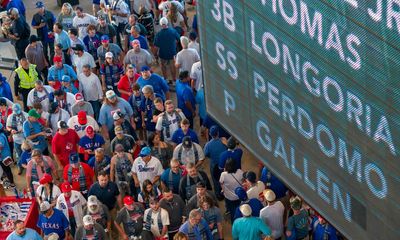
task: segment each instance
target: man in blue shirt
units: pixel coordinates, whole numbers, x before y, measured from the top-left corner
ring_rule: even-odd
[[[222,152],[226,151],[226,145],[222,143],[221,139],[219,137],[219,127],[215,125],[210,128],[209,134],[210,134],[212,138],[210,141],[205,144],[204,151],[206,157],[210,158],[210,171],[212,178],[214,186],[214,191],[217,198],[222,200],[225,198],[224,197],[221,193],[221,187],[219,181],[221,173],[220,168],[219,170],[218,165],[220,158],[220,156]]]
[[[168,18],[164,17],[160,19],[160,25],[162,29],[156,34],[154,42],[154,46],[157,47],[158,55],[161,60],[161,68],[164,79],[168,79],[167,66],[171,72],[172,78],[173,79],[169,81],[170,85],[176,78],[176,70],[174,60],[174,56],[178,53],[176,48],[177,44],[180,40],[180,36],[176,30],[168,26]]]
[[[137,83],[140,86],[141,90],[144,86],[149,85],[153,87],[153,89],[154,93],[162,98],[163,102],[168,99],[170,98],[169,91],[169,87],[166,82],[163,78],[157,74],[153,73],[151,73],[150,68],[147,66],[143,66],[141,69],[141,77],[138,78]]]
[[[10,85],[9,84],[7,81],[6,77],[4,77],[0,72],[0,97],[4,97],[13,102],[13,97]]]
[[[178,128],[173,134],[171,139],[173,143],[174,143],[177,145],[181,143],[182,143],[182,139],[187,136],[189,136],[193,142],[194,142],[199,144],[199,140],[196,132],[191,129],[190,128],[190,123],[188,119],[183,119],[180,124],[181,128]]]
[[[181,232],[185,234],[190,238],[188,239],[201,240],[212,240],[213,238],[211,231],[208,224],[204,218],[202,218],[202,214],[201,213],[198,209],[195,209],[189,212],[189,219],[179,228],[179,232]]]
[[[43,154],[44,155],[48,155],[47,143],[46,138],[46,132],[45,132],[43,127],[38,121],[38,120],[41,116],[37,112],[35,109],[31,109],[28,113],[28,118],[23,124],[23,133],[25,138],[31,141],[32,141],[34,150],[35,149],[40,149]]]
[[[26,228],[24,222],[21,220],[16,220],[14,223],[14,231],[5,239],[8,240],[42,240],[41,236],[34,230],[29,228]]]
[[[160,178],[163,188],[168,187],[175,194],[179,194],[179,187],[180,181],[183,176],[183,171],[181,168],[179,161],[177,159],[173,159],[169,162],[171,167],[166,169],[162,174]]]
[[[62,76],[67,75],[70,77],[70,81],[74,82],[78,79],[76,74],[72,67],[66,64],[62,64],[62,58],[58,56],[53,57],[54,65],[49,68],[48,77],[49,84],[56,90],[60,89],[61,87]]]
[[[275,176],[264,166],[261,173],[260,181],[264,182],[265,183],[267,188],[271,189],[276,194],[276,198],[279,199],[280,199],[286,196],[286,193],[288,189],[283,182],[282,182]]]
[[[194,126],[193,120],[196,115],[196,102],[194,94],[192,89],[190,86],[190,82],[191,80],[188,71],[184,71],[179,74],[179,79],[176,83],[176,91],[178,106],[183,112],[186,117],[189,121],[190,122],[190,126],[193,130]]]
[[[312,225],[311,223],[313,234],[313,240],[338,240],[337,230],[330,224],[321,216],[319,214],[315,214],[318,215],[312,221]]]
[[[42,231],[42,235],[46,236],[52,233],[57,233],[59,237],[59,239],[68,239],[69,235],[69,222],[63,212],[57,209],[53,209],[50,204],[49,202],[45,201],[40,204],[40,209],[41,215],[40,213],[37,225]]]

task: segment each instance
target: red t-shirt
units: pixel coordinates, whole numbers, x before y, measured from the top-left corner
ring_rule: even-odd
[[[119,82],[117,88],[125,91],[132,92],[132,88],[134,84],[135,84],[137,80],[140,76],[140,74],[136,73],[134,77],[134,81],[133,79],[129,80],[127,76],[128,75],[125,75],[121,77]],[[129,95],[121,93],[121,97],[124,99],[128,101],[129,97]]]
[[[82,162],[80,163],[83,168],[85,175],[86,185],[88,191],[89,189],[93,183],[93,180],[94,172],[90,166],[87,164]],[[72,168],[72,178],[71,176],[72,182],[70,182],[71,185],[73,190],[80,191],[79,176],[79,168]],[[67,181],[68,181],[68,174],[69,164],[64,167],[63,176],[64,180]]]
[[[69,162],[69,155],[73,152],[77,152],[77,143],[78,145],[80,139],[76,132],[72,129],[68,129],[68,133],[64,135],[62,135],[57,132],[53,138],[52,141],[52,152],[58,156],[62,165],[65,166],[70,163]]]

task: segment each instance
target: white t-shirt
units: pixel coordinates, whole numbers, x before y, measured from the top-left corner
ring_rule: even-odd
[[[163,131],[164,140],[166,140],[170,141],[174,132],[180,127],[180,123],[178,120],[178,118],[174,112],[172,115],[171,115],[165,112],[163,114],[159,116],[155,127],[157,131]],[[166,128],[165,129],[162,125],[163,121],[163,116],[166,114],[168,120],[169,126],[169,133],[170,133],[169,137],[167,137]],[[186,118],[183,113],[182,111],[177,111],[177,114],[179,114],[182,120]]]
[[[256,185],[247,190],[248,199],[254,198],[259,199],[259,194],[265,190],[265,186],[263,182],[259,181],[258,181]]]
[[[189,162],[196,164],[195,154],[194,151],[194,146],[197,150],[198,154],[198,161],[206,159],[205,158],[204,151],[200,145],[194,142],[191,144],[193,144],[191,149],[187,150],[182,146],[182,143],[176,146],[173,153],[173,158],[176,159],[181,162],[181,164],[185,165]],[[180,159],[178,158],[179,154],[180,148],[184,148],[182,150],[181,158]]]
[[[51,118],[49,122],[49,123],[53,132],[52,133],[53,137],[55,135],[58,129],[57,125],[58,121],[63,121],[68,122],[68,121],[70,118],[70,114],[66,111],[63,109],[59,109],[59,111],[58,112],[53,114],[49,114],[47,119],[48,121],[51,115]]]
[[[93,117],[89,116],[87,116],[87,124],[83,125],[79,124],[77,115],[74,116],[73,116],[68,120],[67,124],[69,128],[75,130],[75,131],[81,139],[86,133],[85,130],[86,126],[91,125],[96,133],[97,132],[99,131],[99,126],[98,124]]]
[[[236,173],[228,173],[224,171],[221,175],[219,181],[222,187],[224,196],[229,200],[233,201],[238,200],[238,196],[235,194],[235,190],[237,187],[241,187],[241,183],[243,178],[243,172],[241,169],[237,169]]]
[[[101,84],[100,80],[97,75],[93,73],[88,77],[82,73],[78,75],[78,79],[84,96],[85,97],[85,101],[94,101],[101,100],[103,97],[103,93]]]
[[[20,116],[16,116],[15,118],[16,124],[17,129],[13,129],[20,133],[17,133],[12,135],[13,139],[14,142],[18,144],[22,144],[25,138],[24,137],[22,132],[23,128],[23,125],[24,121],[21,121],[24,119]],[[12,123],[13,117],[15,114],[13,113],[7,117],[6,127],[12,127]],[[21,112],[25,119],[26,121],[28,118],[28,114],[25,112]]]
[[[77,67],[76,68],[77,75],[81,74],[83,69],[83,66],[86,65],[90,65],[91,68],[95,68],[96,66],[93,56],[87,52],[83,52],[83,54],[80,58],[78,55],[74,54],[72,57],[73,66]]]
[[[41,197],[43,201],[45,201],[49,200],[48,196],[47,195],[51,193],[46,193],[46,188],[45,190],[44,188],[44,185],[39,185],[37,189],[36,190],[36,197]],[[52,193],[52,198],[55,202],[57,200],[58,196],[62,195],[61,194],[60,188],[56,185],[54,183]],[[43,192],[42,194],[42,190],[43,188]]]
[[[181,51],[177,53],[176,58],[176,63],[179,64],[180,64],[179,72],[187,71],[190,72],[192,68],[192,65],[197,62],[200,61],[200,57],[196,50],[192,49],[182,49]]]
[[[194,41],[190,41],[188,45],[188,46],[189,49],[193,49],[197,51],[198,54],[200,54],[200,46],[198,42]]]
[[[43,111],[44,111],[48,112],[49,108],[49,100],[48,95],[46,98],[46,93],[44,89],[42,92],[35,91],[37,92],[37,96],[41,101]],[[27,100],[27,106],[32,107],[33,107],[33,103],[35,102],[34,96],[35,88],[29,92]],[[46,88],[48,94],[49,94],[55,91],[54,90],[51,86],[45,85],[44,88]]]
[[[110,5],[114,11],[125,14],[127,14],[127,16],[125,17],[114,15],[115,21],[117,24],[122,23],[128,23],[128,16],[130,14],[129,7],[124,0],[113,0]],[[133,1],[136,2],[138,1]],[[149,7],[148,9],[150,9]],[[115,5],[116,4],[118,5]]]
[[[73,27],[78,28],[79,33],[79,37],[80,39],[84,39],[87,34],[87,28],[90,24],[97,25],[97,22],[95,17],[89,14],[85,13],[83,18],[76,16],[73,19]]]
[[[169,215],[167,211],[165,209],[161,208],[158,209],[162,211],[153,212],[151,216],[151,222],[152,220],[151,227],[151,232],[153,233],[154,237],[160,237],[161,235],[158,225],[158,217],[161,212],[161,221],[163,226],[167,226],[170,225]],[[143,219],[146,221],[147,217],[151,209],[151,208],[145,210]]]
[[[66,95],[66,102],[64,101],[60,102],[59,100],[58,102],[60,107],[64,109],[63,104],[67,104],[68,107],[67,108],[69,113],[71,114],[72,112],[72,107],[75,103],[75,99],[74,94],[73,94],[69,92],[67,92]],[[55,100],[56,102],[56,99]]]
[[[280,238],[283,234],[283,222],[284,206],[280,201],[276,201],[273,205],[264,207],[260,212],[260,217],[270,228],[272,232],[272,237],[275,239]]]
[[[168,13],[172,3],[173,4],[176,6],[179,13],[184,13],[184,6],[179,2],[175,0],[171,0],[173,1],[167,1],[161,2],[158,6],[159,10],[161,10],[164,18],[165,17],[166,17]]]
[[[195,62],[192,66],[190,74],[190,77],[195,80],[195,88],[198,92],[200,90],[203,84],[203,77],[202,70],[201,61]]]
[[[151,182],[156,176],[160,176],[163,172],[162,164],[161,164],[160,160],[155,157],[152,156],[150,160],[147,164],[143,161],[142,157],[139,157],[135,159],[131,169],[132,173],[136,173],[141,187],[144,180],[149,179]]]

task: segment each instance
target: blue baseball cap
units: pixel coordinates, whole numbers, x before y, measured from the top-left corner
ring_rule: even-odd
[[[151,151],[150,147],[145,147],[141,149],[139,156],[142,157],[148,156],[151,155]]]
[[[70,76],[66,75],[63,75],[61,81],[64,82],[70,82],[71,80]]]
[[[209,133],[211,137],[215,137],[218,136],[219,131],[219,127],[217,125],[213,125],[210,129]]]
[[[104,35],[101,37],[101,41],[109,41],[109,36],[108,35]]]
[[[141,71],[150,71],[150,67],[148,66],[142,66]]]
[[[43,8],[45,6],[43,2],[41,1],[37,1],[39,2],[36,2],[35,6],[36,4],[36,8]]]
[[[76,153],[71,153],[69,157],[69,163],[71,164],[75,164],[79,162],[79,155]]]

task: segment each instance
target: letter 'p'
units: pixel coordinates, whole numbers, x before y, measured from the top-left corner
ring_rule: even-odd
[[[225,90],[224,89],[225,105],[225,110],[227,115],[229,116],[231,111],[235,111],[236,107],[235,101],[231,94]]]

